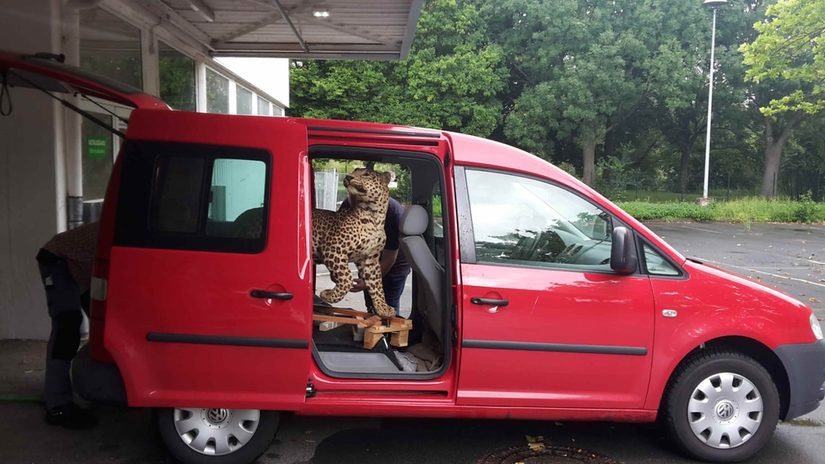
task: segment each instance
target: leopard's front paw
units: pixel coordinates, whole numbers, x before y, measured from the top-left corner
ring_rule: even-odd
[[[331,304],[336,303],[342,300],[344,296],[338,297],[333,289],[328,289],[321,292],[319,296],[323,300],[327,303]]]
[[[385,318],[389,318],[395,316],[396,312],[394,308],[386,304],[376,304],[375,307],[376,312],[380,317]]]

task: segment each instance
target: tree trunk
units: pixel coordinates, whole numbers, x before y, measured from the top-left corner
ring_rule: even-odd
[[[595,152],[597,143],[595,138],[588,138],[582,142],[583,158],[583,182],[588,185],[592,185],[593,181],[595,164]]]
[[[763,175],[761,190],[761,195],[765,197],[772,197],[776,195],[776,181],[778,175],[782,152],[798,120],[793,121],[784,127],[778,137],[775,136],[773,123],[770,119],[766,119],[765,124],[766,147],[764,153],[764,159],[765,165]]]
[[[687,191],[689,177],[690,173],[689,170],[690,166],[689,162],[692,149],[692,144],[687,144],[682,147],[680,164],[679,187],[679,193],[686,193]]]

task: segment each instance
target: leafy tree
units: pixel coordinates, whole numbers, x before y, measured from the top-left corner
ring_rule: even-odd
[[[822,80],[825,73],[825,51],[823,47],[823,37],[825,18],[825,0],[783,0],[767,8],[765,20],[754,24],[754,28],[759,34],[752,43],[742,45],[741,50],[744,55],[744,63],[749,66],[746,77],[757,86],[756,102],[765,118],[765,166],[760,193],[765,196],[775,195],[783,151],[791,136],[792,132],[807,116],[814,115],[825,109],[825,85]]]
[[[750,68],[747,75],[749,79],[758,82],[769,80],[782,80],[797,83],[800,87],[779,98],[772,99],[761,111],[768,116],[789,112],[800,112],[812,115],[825,109],[825,39],[825,0],[783,0],[767,9],[767,20],[753,24],[759,35],[752,43],[743,45],[744,61]]]
[[[415,40],[408,59],[400,62],[331,61],[307,61],[296,65],[291,71],[292,114],[309,117],[365,120],[454,130],[482,136],[489,136],[498,124],[502,106],[497,94],[505,87],[502,47],[488,42],[485,27],[474,5],[456,0],[433,0],[427,2],[418,24]]]
[[[506,0],[499,2],[485,2],[482,11],[510,57],[511,81],[523,81],[523,91],[515,100],[503,130],[510,141],[547,158],[551,157],[556,138],[574,141],[581,149],[584,181],[592,184],[597,146],[604,144],[611,131],[618,129],[647,106],[659,106],[666,111],[677,111],[690,106],[701,80],[697,76],[699,42],[704,36],[690,19],[697,16],[698,7],[684,2],[665,2],[652,0],[599,2],[587,0],[562,0],[551,2],[536,0]]]

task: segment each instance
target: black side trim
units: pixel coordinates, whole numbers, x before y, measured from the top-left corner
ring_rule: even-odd
[[[146,337],[147,341],[154,342],[187,343],[192,344],[224,345],[237,346],[257,347],[306,349],[309,345],[307,340],[247,337],[208,335],[168,333],[149,332]]]
[[[362,133],[388,135],[421,137],[434,138],[441,139],[441,132],[423,132],[401,131],[374,129],[360,129],[344,128],[315,126],[309,126],[307,130],[330,132]]]
[[[454,169],[454,183],[456,194],[456,204],[458,216],[460,259],[462,263],[471,264],[476,264],[476,259],[474,231],[465,171],[464,166],[456,166]]]
[[[478,340],[464,340],[462,344],[464,348],[496,349],[509,350],[540,351],[577,353],[598,354],[608,354],[642,356],[646,355],[648,351],[646,347],[635,347],[592,345],[545,343],[506,341]]]

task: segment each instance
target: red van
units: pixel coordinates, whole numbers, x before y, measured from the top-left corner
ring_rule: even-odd
[[[78,390],[88,398],[156,409],[159,430],[172,455],[184,462],[250,462],[267,448],[276,431],[280,410],[303,415],[352,415],[648,422],[661,419],[684,452],[698,459],[724,462],[744,460],[768,443],[777,423],[815,410],[825,394],[825,345],[819,323],[809,307],[778,291],[683,256],[596,191],[547,162],[515,148],[479,138],[443,131],[354,122],[173,112],[150,96],[82,74],[46,59],[3,54],[0,65],[13,84],[103,96],[135,107],[106,194],[94,281],[90,348],[82,352],[73,367]],[[322,191],[319,173],[362,166],[394,171],[399,182],[393,192],[408,208],[400,227],[413,270],[402,315],[414,321],[406,353],[414,353],[415,370],[402,368],[393,359],[399,349],[364,349],[348,326],[325,330],[313,321],[314,297],[323,269],[311,259],[312,212],[323,196],[338,199],[335,187]]]

